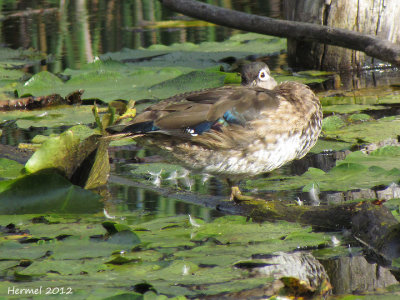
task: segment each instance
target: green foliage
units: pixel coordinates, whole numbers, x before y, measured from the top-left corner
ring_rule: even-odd
[[[18,67],[20,68],[26,65],[30,65],[38,63],[45,57],[44,55],[31,49],[13,49],[4,47],[0,47],[0,96],[1,100],[9,100],[14,98],[13,91],[17,82],[26,75],[22,70],[12,69]]]
[[[24,110],[4,111],[0,111],[0,122],[15,120],[18,127],[23,129],[27,129],[31,127],[42,127],[51,128],[63,126],[72,126],[80,124],[89,124],[94,123],[93,113],[92,115],[91,107],[87,106],[60,106],[55,108],[46,108],[38,110]]]
[[[390,139],[396,139],[398,135],[398,129],[400,125],[400,118],[396,117],[387,117],[376,120],[371,120],[360,123],[347,124],[344,122],[335,122],[333,126],[326,127],[328,126],[325,120],[323,129],[326,130],[325,135],[328,138],[336,139],[354,144],[365,143],[378,143]],[[338,120],[337,116],[331,116],[336,118],[334,120]]]
[[[369,105],[349,104],[343,104],[341,105],[334,105],[324,106],[323,109],[323,113],[327,114],[334,113],[342,114],[357,113],[357,112],[369,110],[369,111],[374,110],[381,110],[386,108],[383,106],[373,105]]]
[[[48,169],[52,168],[57,169],[68,177],[72,175],[80,160],[85,158],[81,154],[93,151],[89,149],[81,149],[82,142],[94,133],[92,130],[85,126],[80,125],[70,129],[58,136],[52,137],[45,141],[39,150],[34,153],[25,166],[27,172],[33,173],[43,169]],[[94,146],[89,145],[91,149]]]
[[[335,116],[329,116],[323,119],[322,126],[322,130],[325,131],[331,131],[336,130],[344,126],[346,124],[340,116],[333,115]]]
[[[8,159],[4,158],[0,158],[0,178],[11,179],[19,176],[21,171],[23,167],[23,165],[13,160]]]
[[[101,297],[121,295],[129,287],[146,284],[148,291],[144,294],[145,298],[155,292],[159,295],[180,296],[213,295],[229,291],[242,291],[272,282],[272,278],[252,278],[249,273],[233,266],[239,261],[251,261],[252,254],[270,254],[276,251],[290,251],[300,247],[314,247],[326,244],[330,237],[320,233],[312,233],[310,228],[284,222],[258,224],[247,221],[245,217],[223,217],[207,223],[196,220],[200,227],[192,227],[188,221],[187,215],[156,219],[135,225],[125,223],[105,221],[102,225],[107,228],[107,232],[101,227],[101,218],[82,215],[76,216],[61,215],[49,217],[26,215],[7,217],[0,216],[0,226],[13,222],[21,233],[14,233],[12,239],[8,239],[6,234],[0,233],[1,252],[0,261],[7,261],[5,274],[11,278],[23,278],[28,281],[35,280],[35,285],[52,286],[73,286],[74,294],[85,298],[94,297],[100,288],[105,294]],[[30,261],[22,266],[18,265],[22,259]],[[118,285],[108,279],[118,277]],[[32,285],[28,282],[24,282],[25,288]],[[193,288],[200,285],[204,287],[200,290]],[[23,232],[29,227],[30,235]]]
[[[228,83],[238,83],[238,77],[231,75],[225,80],[227,74],[219,71],[220,60],[229,56],[234,56],[241,58],[254,53],[254,49],[260,49],[260,53],[281,51],[284,47],[284,40],[255,34],[246,34],[226,41],[222,43],[204,43],[199,45],[189,44],[176,44],[169,46],[153,46],[145,50],[124,50],[118,53],[107,54],[102,56],[100,60],[84,66],[79,70],[66,69],[63,74],[71,77],[65,82],[54,75],[46,71],[36,74],[25,83],[17,85],[16,89],[19,97],[26,95],[40,96],[55,93],[65,96],[71,92],[83,88],[85,92],[82,99],[98,99],[104,102],[120,99],[126,100],[155,99],[162,99],[180,93],[207,88],[223,86],[224,80]],[[150,55],[151,59],[142,59]]]

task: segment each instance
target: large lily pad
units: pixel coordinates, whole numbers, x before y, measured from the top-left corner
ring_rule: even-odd
[[[72,212],[80,212],[97,211],[101,209],[100,197],[96,194],[73,185],[66,179],[54,172],[39,172],[16,179],[0,182],[0,212],[3,214],[17,214],[41,212],[53,212],[57,211]]]
[[[93,130],[85,126],[81,125],[71,128],[60,135],[47,139],[28,161],[25,166],[25,170],[30,173],[34,173],[43,170],[56,170],[62,174],[72,182],[83,187],[92,189],[106,184],[110,168],[107,149],[109,141],[104,139]]]

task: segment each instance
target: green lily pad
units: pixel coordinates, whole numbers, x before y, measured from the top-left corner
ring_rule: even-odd
[[[279,38],[253,33],[247,33],[245,34],[238,34],[233,36],[227,40],[222,42],[205,42],[198,44],[186,43],[172,44],[171,46],[157,45],[153,45],[146,49],[133,50],[127,49],[114,53],[107,53],[101,56],[101,59],[112,59],[135,64],[135,66],[169,66],[173,65],[191,69],[206,68],[222,64],[218,61],[228,57],[234,57],[238,59],[243,59],[250,55],[256,55],[263,56],[267,54],[277,54],[286,49],[286,39]]]
[[[393,94],[382,96],[384,97],[379,98],[378,103],[379,104],[399,104],[400,102],[400,94],[398,92]]]
[[[74,173],[75,169],[79,166],[81,161],[85,158],[82,154],[85,153],[89,154],[94,150],[86,149],[80,149],[83,140],[94,134],[94,131],[85,126],[77,126],[70,129],[58,136],[50,138],[43,143],[40,149],[36,151],[25,165],[27,172],[32,173],[45,169],[50,169],[52,168],[57,169],[64,173],[69,178]]]
[[[97,211],[101,208],[100,197],[96,194],[73,185],[61,176],[53,172],[42,172],[21,177],[21,178],[0,182],[0,211],[4,214],[27,213],[62,211],[71,211],[80,212]]]
[[[218,218],[211,222],[202,222],[196,219],[200,227],[191,227],[187,216],[179,216],[159,218],[134,225],[125,222],[107,221],[107,227],[119,228],[107,240],[101,225],[101,218],[54,215],[49,223],[48,216],[40,223],[34,223],[31,216],[14,216],[8,219],[0,217],[0,224],[11,221],[18,222],[21,230],[32,228],[32,238],[41,236],[46,237],[35,243],[21,243],[16,240],[0,241],[0,260],[12,260],[29,259],[30,263],[22,267],[13,263],[8,265],[11,275],[26,280],[34,280],[44,286],[73,287],[74,295],[95,295],[100,285],[103,292],[112,297],[122,292],[120,286],[138,286],[145,283],[160,295],[184,295],[193,297],[201,295],[214,295],[230,291],[240,291],[268,284],[273,278],[251,278],[248,272],[234,266],[237,262],[250,261],[253,254],[270,254],[276,251],[294,250],[299,247],[316,246],[327,243],[329,236],[311,232],[311,228],[285,222],[256,224],[243,217],[234,216]],[[135,236],[134,240],[122,237],[112,240],[113,236],[123,233]],[[118,278],[118,285],[113,284],[108,278]],[[204,287],[200,291],[193,288],[200,285]],[[139,239],[132,231],[136,232]]]
[[[25,76],[26,73],[19,69],[14,68],[20,68],[27,65],[37,64],[45,58],[45,54],[35,51],[32,49],[13,49],[5,47],[0,47],[0,99],[4,101],[11,100],[15,98],[13,92],[18,81]]]
[[[334,115],[336,116],[329,116],[324,118],[322,124],[322,130],[325,131],[331,131],[336,130],[342,127],[346,124],[342,117],[338,116]]]
[[[9,68],[14,67],[28,65],[26,64],[38,63],[45,58],[44,54],[36,51],[32,49],[13,49],[5,47],[0,47],[0,66]]]
[[[41,109],[32,111],[22,110],[8,111],[0,112],[0,123],[12,120],[16,120],[16,124],[19,128],[26,129],[33,127],[48,127],[46,128],[65,126],[72,126],[80,124],[90,124],[94,123],[94,120],[91,106],[61,106],[63,107]]]
[[[325,77],[320,77],[322,78],[317,77],[300,75],[295,76],[291,75],[285,75],[277,74],[273,74],[274,79],[279,83],[286,81],[295,81],[300,82],[304,84],[315,83],[320,83],[325,81],[328,79]]]
[[[349,121],[354,122],[362,122],[369,121],[373,118],[367,114],[352,114],[349,118],[348,117]]]
[[[348,104],[344,104],[342,105],[337,105],[323,106],[323,113],[325,114],[336,113],[341,114],[345,114],[363,111],[370,110],[381,110],[387,108],[383,106],[373,105],[368,105]]]
[[[375,120],[371,120],[366,122],[351,124],[342,127],[345,123],[337,125],[331,127],[327,127],[328,123],[324,125],[325,137],[339,140],[355,144],[362,142],[363,143],[378,143],[390,139],[396,139],[399,134],[400,118],[396,117],[388,117]],[[338,116],[331,116],[334,117],[338,120]],[[332,118],[328,117],[324,119]]]
[[[318,77],[323,76],[332,75],[335,73],[327,71],[313,70],[305,70],[307,71],[303,71],[297,72],[297,74],[309,76]]]
[[[320,153],[326,151],[338,151],[350,149],[350,148],[352,144],[344,142],[331,140],[327,140],[320,138],[319,139],[316,144],[310,151],[312,153]]]
[[[0,158],[0,178],[4,178],[8,179],[15,178],[19,176],[23,167],[23,165],[13,160],[11,160],[4,158]]]
[[[351,95],[338,96],[324,97],[320,98],[321,103],[323,106],[340,105],[374,105],[378,104],[378,97],[376,96],[372,96],[367,94],[365,95],[353,95],[349,94]]]
[[[16,89],[19,96],[27,95],[40,96],[55,93],[65,96],[73,91],[81,89],[85,90],[82,99],[97,99],[107,102],[120,99],[126,100],[155,99],[166,98],[173,95],[190,91],[221,86],[224,84],[225,74],[219,71],[220,59],[233,56],[239,58],[243,58],[251,54],[254,55],[254,49],[260,49],[260,55],[268,51],[275,53],[282,51],[286,40],[254,34],[246,34],[239,37],[233,38],[221,43],[204,43],[199,45],[189,44],[176,44],[169,46],[154,46],[144,50],[124,50],[118,53],[106,54],[99,60],[85,66],[78,70],[66,69],[64,74],[70,76],[69,80],[62,82],[58,77],[47,72],[40,72],[24,83],[18,85]],[[227,79],[229,83],[239,81],[236,75]],[[149,56],[149,59],[142,59]]]

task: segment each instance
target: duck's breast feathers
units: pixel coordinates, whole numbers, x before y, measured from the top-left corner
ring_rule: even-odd
[[[239,86],[235,87],[225,87],[191,93],[173,97],[151,106],[139,115],[121,131],[136,133],[160,132],[173,135],[177,134],[182,135],[182,131],[188,134],[188,137],[197,135],[210,130],[219,130],[223,127],[229,126],[234,124],[244,126],[250,121],[258,118],[263,111],[277,109],[280,99],[275,92],[258,88],[249,88]]]

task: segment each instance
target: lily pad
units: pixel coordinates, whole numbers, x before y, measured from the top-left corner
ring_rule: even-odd
[[[20,229],[33,228],[32,239],[42,233],[43,238],[37,243],[21,243],[17,240],[0,242],[0,259],[19,260],[23,258],[31,261],[23,267],[10,264],[11,276],[32,280],[44,286],[71,286],[75,295],[95,295],[100,285],[107,295],[115,295],[124,291],[119,286],[134,286],[135,292],[144,282],[160,295],[176,296],[183,295],[187,296],[214,295],[230,291],[241,291],[271,283],[272,278],[251,278],[249,272],[235,267],[237,262],[250,261],[253,254],[267,255],[277,250],[293,250],[298,247],[317,246],[326,243],[329,237],[321,233],[313,233],[310,228],[284,222],[257,224],[237,216],[219,218],[212,222],[202,222],[196,219],[200,227],[191,227],[187,216],[178,216],[156,219],[130,226],[127,222],[107,222],[114,228],[119,228],[107,240],[104,229],[100,227],[101,218],[90,218],[80,215],[79,219],[71,217],[53,216],[52,222],[32,223],[28,217],[15,216],[10,219],[0,219],[0,223],[11,220],[19,223]],[[112,241],[112,237],[121,233],[135,236],[134,240],[120,237]],[[118,278],[118,286],[110,282],[109,278]],[[193,287],[200,285],[204,287],[199,291]],[[57,237],[67,235],[61,239]]]
[[[50,138],[44,142],[40,149],[36,151],[25,165],[26,170],[31,174],[40,170],[54,168],[65,174],[69,179],[85,157],[83,153],[89,154],[93,151],[92,147],[97,145],[89,145],[89,149],[80,149],[80,145],[83,146],[82,141],[94,133],[94,131],[84,126],[76,126],[58,136]]]
[[[362,122],[369,121],[373,118],[370,115],[366,114],[352,114],[349,118],[348,117],[349,121],[354,122]]]
[[[326,114],[334,113],[343,114],[347,114],[351,113],[364,111],[369,110],[381,110],[387,108],[383,106],[373,105],[368,105],[348,104],[344,104],[342,105],[335,105],[323,106],[323,113]]]
[[[23,167],[23,165],[13,160],[11,160],[4,158],[0,158],[0,178],[4,178],[8,179],[15,178],[19,176]]]
[[[46,128],[65,126],[72,126],[80,124],[90,124],[94,123],[93,113],[92,115],[91,107],[87,106],[61,106],[63,107],[41,109],[31,111],[21,110],[2,112],[0,110],[0,123],[7,121],[16,120],[16,123],[19,128],[26,129],[33,127],[48,127]]]
[[[336,116],[329,116],[323,119],[322,126],[322,130],[327,131],[331,131],[336,130],[343,127],[346,124],[342,117],[338,116],[334,115]]]
[[[351,124],[342,127],[345,123],[339,126],[335,122],[335,126],[327,127],[327,123],[323,128],[325,130],[325,134],[327,138],[337,139],[343,141],[355,144],[360,143],[376,143],[390,139],[397,139],[399,134],[400,118],[396,117],[386,117],[376,120],[371,120],[366,122]],[[339,118],[336,116],[332,116],[332,117]]]
[[[30,64],[38,63],[45,58],[44,54],[36,51],[32,49],[13,49],[5,47],[0,47],[0,66],[10,68],[15,67],[19,67]]]
[[[78,70],[68,69],[63,73],[71,78],[64,83],[56,76],[46,72],[36,74],[26,82],[17,86],[18,96],[28,95],[39,96],[54,93],[64,96],[75,90],[82,89],[86,91],[81,99],[98,99],[105,102],[121,99],[125,100],[156,99],[162,99],[180,93],[207,88],[217,87],[223,85],[225,76],[219,69],[221,59],[233,56],[239,58],[243,58],[248,55],[254,55],[254,49],[260,49],[260,55],[268,51],[275,53],[282,51],[285,47],[285,40],[256,34],[246,34],[239,37],[233,38],[221,43],[205,43],[198,45],[184,43],[168,46],[154,46],[144,50],[124,50],[118,53],[106,54],[99,60],[85,66]],[[238,78],[228,78],[227,82],[236,82]]]
[[[0,182],[0,211],[4,214],[8,214],[63,211],[76,212],[80,212],[97,211],[101,209],[100,197],[93,193],[73,185],[61,176],[53,172],[42,172],[24,176],[17,179]]]
[[[350,149],[350,148],[352,144],[344,142],[332,140],[327,140],[320,138],[319,139],[316,144],[310,151],[312,153],[320,153],[326,151],[338,151]]]

